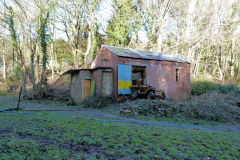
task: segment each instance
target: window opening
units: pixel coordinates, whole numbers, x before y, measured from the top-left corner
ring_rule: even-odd
[[[179,82],[180,81],[179,70],[180,69],[176,69],[176,82]]]

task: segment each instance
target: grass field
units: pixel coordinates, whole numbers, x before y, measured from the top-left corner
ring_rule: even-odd
[[[56,114],[38,111],[36,115],[28,114],[6,113],[0,113],[0,160],[17,159],[17,160],[48,159],[54,159],[58,160],[63,159],[148,159],[240,159],[240,133],[235,132],[219,131],[214,132],[194,129],[171,127],[165,127],[153,125],[144,125],[109,122],[101,122],[94,119],[90,119],[74,116],[64,116]]]

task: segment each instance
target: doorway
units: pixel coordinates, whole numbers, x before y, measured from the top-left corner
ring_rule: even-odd
[[[132,85],[146,85],[146,67],[140,66],[132,66]]]

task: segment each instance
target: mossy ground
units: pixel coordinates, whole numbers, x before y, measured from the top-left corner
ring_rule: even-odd
[[[91,159],[164,159],[240,159],[240,126],[233,126],[238,128],[236,131],[229,129],[232,124],[228,122],[207,121],[203,119],[192,119],[181,117],[172,117],[174,118],[148,116],[128,117],[123,117],[119,115],[119,106],[115,105],[110,105],[101,109],[85,108],[82,106],[67,106],[63,104],[49,101],[21,101],[21,107],[26,110],[35,109],[39,111],[28,111],[34,114],[4,113],[0,111],[0,159],[3,160],[39,160],[52,159],[50,160]],[[172,124],[191,125],[195,125],[201,127],[206,127],[214,131],[201,130],[189,128],[160,126],[156,125],[145,125],[130,123],[102,122],[97,120],[97,118],[114,119],[136,119],[146,121],[150,121],[167,122]],[[0,109],[15,108],[18,96],[0,96]],[[56,109],[58,110],[69,109],[73,111],[52,112],[40,111],[38,110],[48,110],[51,109]],[[237,97],[230,98],[228,96],[226,101],[232,101]],[[208,99],[204,95],[202,99]]]

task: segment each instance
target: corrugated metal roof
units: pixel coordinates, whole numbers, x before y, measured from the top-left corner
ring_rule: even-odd
[[[112,52],[118,56],[125,57],[137,58],[142,59],[158,60],[163,61],[170,61],[184,63],[188,63],[190,62],[181,59],[172,55],[167,54],[158,52],[148,51],[144,51],[138,50],[127,48],[113,46],[103,45],[103,47],[104,47]]]

